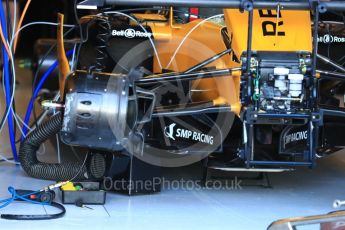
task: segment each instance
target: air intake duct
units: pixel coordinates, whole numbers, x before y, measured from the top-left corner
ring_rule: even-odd
[[[42,179],[62,181],[69,180],[73,178],[77,180],[82,180],[89,179],[89,174],[88,174],[86,165],[81,162],[66,162],[58,164],[40,162],[37,158],[36,153],[42,143],[43,143],[51,137],[57,134],[61,130],[62,118],[61,114],[59,113],[50,118],[47,122],[41,124],[27,136],[21,144],[19,154],[19,159],[22,166],[24,170],[29,176]]]

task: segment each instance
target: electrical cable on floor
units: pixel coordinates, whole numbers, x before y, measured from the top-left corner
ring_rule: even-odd
[[[20,164],[19,162],[16,162],[12,159],[14,158],[8,158],[6,157],[2,154],[0,154],[0,162],[5,162],[17,165],[21,165]]]
[[[65,207],[61,204],[54,202],[52,202],[48,205],[54,207],[60,210],[60,212],[55,214],[34,215],[24,215],[6,214],[1,214],[0,217],[1,219],[16,220],[48,220],[60,218],[64,216],[66,212],[66,211]]]
[[[0,203],[4,203],[1,205],[0,204],[0,209],[5,207],[9,205],[11,203],[16,199],[20,199],[24,201],[26,201],[33,204],[42,204],[40,205],[49,204],[45,202],[40,202],[29,200],[27,197],[31,195],[34,195],[39,193],[39,191],[32,192],[24,195],[18,195],[16,191],[13,187],[9,186],[8,189],[9,193],[13,196],[12,197],[7,199],[1,200],[0,199]]]
[[[22,220],[46,220],[59,218],[63,216],[66,212],[66,211],[63,205],[55,202],[51,200],[52,201],[46,202],[36,201],[31,199],[31,195],[37,195],[43,192],[48,192],[60,187],[65,184],[74,180],[81,172],[86,163],[89,154],[86,154],[85,158],[80,168],[76,174],[71,178],[67,181],[63,182],[59,182],[52,185],[47,186],[42,189],[21,195],[18,194],[16,190],[12,186],[8,187],[8,190],[11,195],[9,199],[0,200],[0,209],[6,207],[14,201],[24,201],[33,204],[44,205],[48,205],[60,209],[60,212],[56,214],[34,215],[27,215],[5,214],[1,214],[0,217],[1,219]],[[6,159],[5,157],[6,161],[9,161]]]
[[[51,201],[48,202],[36,201],[31,198],[33,196],[37,196],[42,193],[42,190],[35,191],[27,193],[22,195],[18,194],[16,190],[12,187],[11,186],[7,188],[12,197],[2,200],[0,200],[0,209],[5,207],[12,203],[14,201],[24,201],[31,204],[46,205],[48,205],[56,208],[60,210],[60,212],[55,214],[34,215],[28,214],[23,215],[11,214],[0,214],[0,218],[2,219],[19,220],[46,220],[59,218],[63,216],[66,212],[64,206],[58,203]]]

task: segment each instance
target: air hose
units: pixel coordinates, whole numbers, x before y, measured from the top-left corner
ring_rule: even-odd
[[[42,179],[61,181],[69,180],[73,178],[77,180],[82,180],[89,179],[89,175],[87,171],[87,167],[81,162],[66,162],[58,164],[56,163],[48,163],[40,162],[37,158],[36,154],[41,144],[47,140],[51,137],[55,135],[61,130],[62,124],[62,117],[60,113],[58,113],[45,122],[40,125],[27,136],[21,144],[19,152],[19,159],[22,166],[24,170],[29,176]]]

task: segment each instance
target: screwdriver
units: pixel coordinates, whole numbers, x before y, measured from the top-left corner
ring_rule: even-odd
[[[81,200],[77,200],[75,204],[77,207],[85,208],[89,208],[88,209],[92,210],[94,209],[83,204]]]

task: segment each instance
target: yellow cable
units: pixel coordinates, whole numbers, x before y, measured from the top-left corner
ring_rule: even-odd
[[[21,15],[20,19],[16,28],[17,28],[16,31],[17,34],[19,30],[20,29],[25,16],[31,2],[31,0],[28,0],[26,3],[25,8],[24,6],[23,13]],[[16,51],[18,39],[19,36],[16,36],[14,42],[13,53],[17,52]]]

